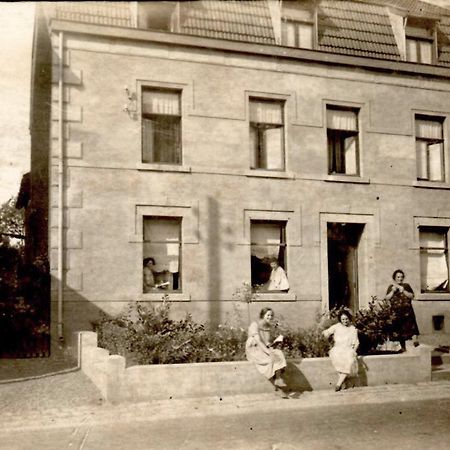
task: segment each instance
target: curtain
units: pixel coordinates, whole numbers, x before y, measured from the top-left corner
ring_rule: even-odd
[[[283,125],[283,106],[280,102],[262,101],[250,100],[250,121],[254,123],[259,123],[272,124]]]
[[[181,116],[180,109],[180,94],[175,91],[144,90],[142,100],[142,110],[143,114],[173,115]]]
[[[302,48],[312,49],[313,47],[313,25],[310,24],[300,23],[298,33],[299,31],[299,47]]]
[[[274,257],[278,258],[280,243],[281,245],[280,224],[258,223],[251,224],[251,254],[259,258],[260,259]]]
[[[146,218],[144,221],[144,258],[152,256],[155,260],[155,271],[160,272],[166,270],[172,273],[179,272],[179,265],[181,241],[180,238],[181,220],[158,218]]]
[[[446,236],[446,232],[436,232],[420,231],[420,243],[421,251],[420,256],[421,278],[421,291],[432,291],[448,283],[448,261],[446,251],[447,241]]]
[[[355,175],[358,173],[357,162],[357,136],[351,136],[346,138],[344,142],[345,160],[345,174],[350,175]]]
[[[357,113],[355,111],[343,110],[327,108],[327,128],[330,129],[352,131],[358,131],[357,117]]]
[[[443,174],[443,160],[442,162],[443,145],[439,143],[437,144],[432,144],[428,145],[429,165],[429,181],[441,181],[444,179]]]
[[[416,119],[415,123],[415,127],[416,137],[431,139],[442,140],[442,123],[439,121]]]

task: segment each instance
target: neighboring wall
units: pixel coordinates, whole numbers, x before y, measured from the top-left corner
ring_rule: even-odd
[[[450,93],[448,79],[409,76],[282,59],[125,40],[70,34],[65,36],[65,121],[67,168],[65,206],[67,287],[64,300],[65,322],[69,329],[89,329],[89,321],[101,311],[116,313],[136,299],[157,300],[162,295],[142,294],[142,232],[139,225],[141,214],[183,215],[183,294],[173,295],[175,313],[193,312],[198,320],[224,321],[233,311],[232,293],[250,278],[249,220],[255,218],[288,220],[288,268],[292,290],[272,304],[284,317],[300,327],[310,325],[327,292],[326,267],[326,220],[365,222],[362,246],[363,252],[361,289],[362,307],[374,295],[383,295],[395,267],[404,268],[413,287],[419,292],[419,250],[415,217],[441,217],[450,219],[449,186],[441,190],[415,186],[416,171],[413,112],[450,114]],[[151,170],[140,165],[140,126],[138,101],[128,101],[123,87],[127,86],[136,97],[140,83],[183,89],[183,167],[179,171]],[[269,177],[249,170],[248,95],[274,96],[286,100],[287,173]],[[362,178],[352,181],[327,176],[325,105],[328,101],[360,108]],[[56,158],[52,158],[51,185],[51,266],[56,275],[56,225],[57,213]],[[421,329],[430,328],[430,314],[437,308],[449,315],[450,308],[443,302],[418,306]],[[252,307],[252,315],[275,296],[270,296]],[[53,96],[57,97],[57,84],[53,84]],[[122,111],[127,104],[132,113]]]

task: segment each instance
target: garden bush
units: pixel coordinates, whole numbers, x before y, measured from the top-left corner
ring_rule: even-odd
[[[164,301],[157,306],[139,302],[130,304],[124,313],[112,318],[105,316],[94,324],[94,329],[98,334],[99,345],[112,353],[126,357],[128,364],[165,364],[245,360],[245,343],[248,330],[225,323],[215,328],[194,322],[189,313],[181,320],[170,319],[170,302]],[[373,296],[367,308],[357,311],[354,322],[359,334],[360,343],[359,354],[371,354],[377,352],[377,347],[388,339],[393,340],[401,338],[401,308],[387,300],[379,300]],[[287,358],[296,359],[304,357],[327,357],[332,342],[322,336],[322,331],[337,321],[342,308],[336,308],[326,313],[318,314],[314,325],[308,328],[294,330],[282,323],[278,327],[278,332],[284,336],[282,348]]]

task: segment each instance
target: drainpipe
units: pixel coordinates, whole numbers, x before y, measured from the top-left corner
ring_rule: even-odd
[[[64,342],[63,327],[63,300],[64,278],[63,262],[64,251],[63,247],[64,243],[64,183],[64,113],[63,109],[64,105],[63,98],[63,62],[64,56],[63,51],[63,32],[59,32],[59,78],[58,82],[59,98],[59,114],[58,119],[59,131],[58,166],[58,237],[57,241],[58,255],[58,301],[57,308],[58,312],[57,317],[57,321],[58,338],[61,345]]]

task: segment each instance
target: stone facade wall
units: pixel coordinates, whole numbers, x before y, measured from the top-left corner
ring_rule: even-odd
[[[193,313],[198,321],[223,322],[233,311],[232,293],[250,278],[250,219],[287,220],[287,270],[291,285],[289,295],[262,295],[251,314],[270,303],[277,313],[296,326],[308,326],[327,301],[326,221],[336,221],[364,223],[360,247],[360,306],[365,306],[372,295],[383,296],[395,268],[402,267],[417,294],[420,290],[420,273],[417,217],[450,219],[449,186],[433,189],[417,186],[414,135],[414,112],[450,115],[450,88],[447,80],[418,77],[289,60],[165,45],[69,34],[65,38],[64,99],[65,167],[65,270],[64,321],[68,331],[90,328],[90,321],[103,311],[112,315],[122,310],[128,302],[139,300],[159,301],[162,294],[142,294],[142,214],[183,217],[182,277],[183,293],[170,295],[175,314]],[[176,170],[141,164],[140,86],[145,85],[182,89],[182,131],[183,165]],[[285,99],[286,149],[286,173],[269,174],[249,169],[249,95]],[[359,107],[361,178],[327,176],[326,103]],[[57,272],[57,160],[53,146],[51,162],[50,217],[51,230],[50,257],[54,277]],[[438,313],[450,318],[450,307],[444,302],[423,304],[424,296],[418,295],[415,303],[420,329],[431,334],[431,315]],[[58,99],[57,71],[54,67],[52,99]],[[57,114],[53,114],[52,142],[57,143]],[[133,96],[128,100],[125,85]]]

